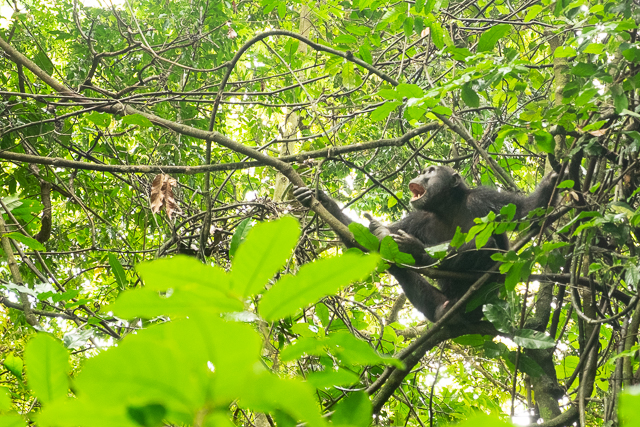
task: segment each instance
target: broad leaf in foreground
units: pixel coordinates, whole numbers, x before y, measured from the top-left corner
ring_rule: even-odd
[[[265,320],[277,320],[293,314],[298,310],[326,295],[334,293],[342,287],[347,285],[354,281],[360,280],[376,268],[381,257],[374,254],[366,256],[362,256],[351,253],[347,253],[338,257],[321,259],[312,263],[303,265],[296,276],[288,275],[283,277],[270,289],[264,295],[260,304],[260,312]]]
[[[297,220],[291,217],[284,217],[276,221],[258,224],[249,231],[245,240],[239,247],[234,257],[232,265],[231,280],[233,290],[244,297],[258,293],[262,290],[268,281],[283,267],[295,246],[300,235],[300,228]]]

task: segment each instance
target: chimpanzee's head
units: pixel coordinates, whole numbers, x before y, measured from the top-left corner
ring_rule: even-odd
[[[461,202],[463,196],[469,189],[460,175],[448,166],[430,166],[425,169],[424,173],[413,179],[409,184],[409,188],[413,195],[410,203],[414,209],[435,212],[440,212],[456,203]]]

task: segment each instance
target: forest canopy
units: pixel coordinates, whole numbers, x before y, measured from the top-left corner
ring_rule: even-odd
[[[327,0],[5,1],[0,4],[0,420],[2,426],[298,426],[442,426],[461,421],[460,425],[633,426],[640,417],[639,299],[640,265],[640,44],[638,40],[640,4],[632,0]],[[529,194],[550,173],[555,178],[554,202],[517,218],[514,206],[499,207],[447,241],[425,251],[439,262],[419,269],[390,236],[379,241],[368,229],[364,213],[385,224],[399,220],[411,210],[409,182],[429,166],[451,166],[468,185]],[[387,268],[413,269],[434,285],[442,277],[469,281],[473,286],[441,320],[431,324],[412,306]],[[438,268],[465,243],[478,251],[499,234],[511,241],[511,248],[492,255],[492,268],[472,274]],[[304,207],[291,192],[302,185],[337,200],[352,222],[348,227],[318,202]],[[482,309],[482,321],[454,323],[455,314]]]

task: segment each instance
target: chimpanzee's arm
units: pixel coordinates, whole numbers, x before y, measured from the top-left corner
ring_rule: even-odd
[[[532,210],[542,207],[547,207],[549,204],[554,205],[557,200],[551,200],[554,191],[558,173],[552,172],[544,177],[537,187],[535,191],[525,198],[519,207],[517,214],[519,219],[525,216]]]
[[[318,190],[318,199],[323,206],[336,218],[341,222],[347,226],[353,221],[343,213],[341,209],[334,200],[321,190]],[[309,208],[310,206],[312,196],[316,195],[314,190],[307,187],[301,187],[293,186],[293,195],[305,207]]]

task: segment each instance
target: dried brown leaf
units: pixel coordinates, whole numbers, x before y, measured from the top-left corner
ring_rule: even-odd
[[[162,189],[164,193],[165,206],[165,210],[169,218],[171,218],[174,212],[180,213],[181,211],[175,200],[172,188],[177,184],[176,180],[167,176],[167,179]]]
[[[164,204],[164,194],[162,190],[166,175],[162,174],[157,174],[152,182],[150,198],[150,202],[152,213],[159,213],[162,208]]]

